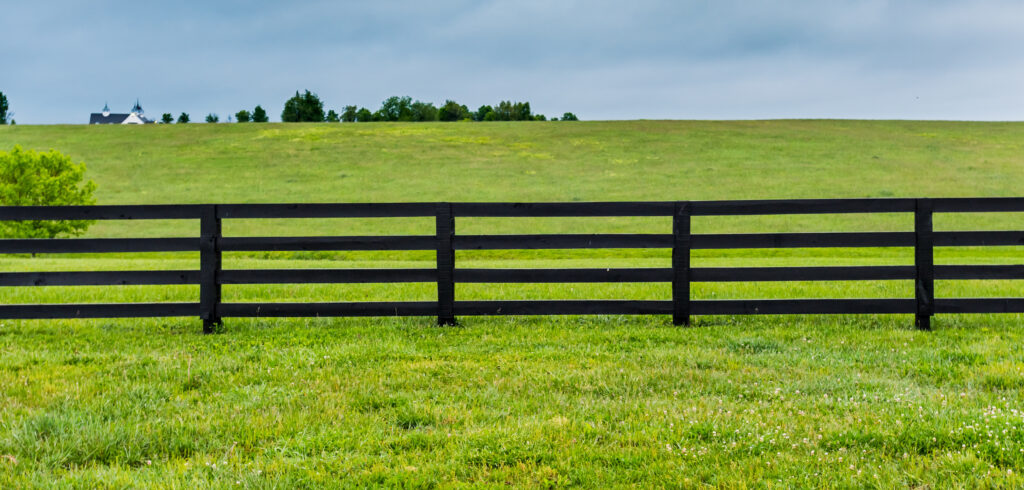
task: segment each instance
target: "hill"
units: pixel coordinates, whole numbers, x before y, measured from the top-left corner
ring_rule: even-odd
[[[0,488],[221,487],[268,488],[510,486],[525,487],[815,487],[858,488],[1022,487],[1024,468],[1024,314],[942,315],[935,317],[933,332],[915,331],[909,315],[697,317],[692,328],[674,328],[666,316],[460,317],[459,327],[436,327],[433,318],[228,319],[218,335],[201,335],[198,319],[0,321]],[[870,121],[629,122],[448,124],[205,124],[134,127],[44,126],[0,127],[0,147],[56,148],[87,164],[101,203],[633,200],[1022,195],[1024,187],[1024,124]],[[393,284],[225,285],[225,302],[434,300],[438,291],[433,283]],[[694,267],[913,264],[911,249],[699,250],[692,253]],[[758,298],[913,297],[913,281],[839,281],[831,282],[693,283],[693,299]],[[459,251],[458,267],[668,267],[668,251],[546,251],[508,252]],[[641,284],[458,284],[457,299],[667,299],[668,283]],[[198,286],[0,287],[2,303],[196,301]],[[911,230],[911,216],[818,216],[694,218],[694,231]],[[430,252],[225,254],[224,268],[435,267]],[[88,256],[0,256],[0,271],[197,269],[197,253]],[[226,220],[228,235],[433,233],[434,220]],[[459,219],[458,232],[668,232],[669,219]],[[199,233],[196,222],[109,222],[92,227],[91,236],[169,236]],[[1023,247],[938,248],[936,264],[1020,264]],[[1019,297],[1021,280],[957,281],[935,281],[940,297]],[[936,228],[1020,228],[1020,214],[936,216]]]
[[[35,149],[57,149],[88,165],[88,176],[97,182],[100,204],[283,202],[521,201],[567,201],[962,196],[1013,196],[1024,187],[1024,123],[784,120],[780,121],[653,121],[492,123],[212,124],[121,126],[0,126],[0,149],[18,144]],[[352,232],[414,232],[423,228],[400,220],[389,223],[386,231],[376,224],[358,223]],[[904,222],[875,217],[852,225],[880,229],[905,228]],[[720,220],[704,225],[716,231],[750,225],[750,220]],[[805,226],[791,219],[769,218],[768,222],[781,232]],[[94,237],[116,234],[116,224],[102,223],[93,232]],[[256,223],[235,229],[240,233],[270,231]],[[621,219],[602,224],[615,231],[630,225]],[[155,227],[142,225],[143,236],[160,233]],[[167,233],[180,228],[160,226]],[[537,226],[526,222],[519,229]]]

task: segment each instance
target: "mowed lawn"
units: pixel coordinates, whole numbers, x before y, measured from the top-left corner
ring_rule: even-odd
[[[1024,485],[1024,315],[939,315],[931,332],[915,331],[910,315],[875,316],[698,317],[691,328],[672,327],[669,317],[576,317],[462,318],[458,327],[436,327],[433,319],[227,319],[220,333],[202,336],[198,319],[34,321],[0,321],[0,487],[305,487],[502,485],[608,487],[1019,487]],[[784,121],[706,122],[632,121],[628,122],[449,124],[205,124],[135,127],[41,126],[0,127],[0,148],[58,149],[87,164],[100,203],[492,201],[566,201],[1024,195],[1024,124],[866,121]],[[694,299],[913,297],[911,281],[693,284]],[[668,250],[458,252],[457,267],[669,267]],[[908,249],[694,251],[694,267],[913,264]],[[694,218],[693,232],[910,231],[910,215]],[[433,300],[434,284],[224,286],[224,301]],[[226,253],[225,268],[433,268],[433,254],[420,252]],[[226,220],[227,235],[433,234],[433,219],[359,219],[351,220]],[[456,299],[668,299],[669,284],[458,285]],[[519,219],[457,219],[457,233],[667,233],[669,219]],[[1,303],[196,301],[196,286],[0,288]],[[198,254],[122,254],[103,256],[0,256],[0,271],[196,269]],[[88,236],[195,236],[194,221],[98,222]],[[1022,264],[1024,247],[938,248],[936,264]],[[1024,280],[936,282],[939,297],[1021,297]],[[936,229],[1024,229],[1024,214],[936,215]]]

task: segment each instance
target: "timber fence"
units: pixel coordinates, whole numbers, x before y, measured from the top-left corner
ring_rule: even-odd
[[[200,285],[198,302],[178,303],[58,304],[0,304],[0,318],[18,319],[158,317],[200,317],[207,333],[225,317],[436,316],[440,325],[454,324],[458,315],[671,315],[675,325],[687,325],[692,315],[825,314],[914,314],[918,328],[929,329],[932,315],[946,313],[1023,313],[1024,298],[936,298],[934,280],[1024,279],[1024,265],[934,265],[934,247],[989,246],[1024,246],[1024,231],[933,231],[933,213],[979,213],[1024,212],[1024,198],[938,198],[934,199],[885,199],[552,203],[376,203],[0,207],[0,220],[199,220],[199,237],[163,238],[0,239],[0,253],[74,253],[199,252],[199,270],[39,272],[0,272],[0,286],[151,285]],[[829,247],[906,247],[914,249],[914,265],[878,266],[692,268],[689,261],[694,249],[825,248]],[[671,249],[671,268],[529,269],[457,269],[455,251],[500,249]],[[914,215],[914,232],[691,234],[691,216],[910,213]],[[223,303],[222,285],[309,283],[417,283],[437,283],[437,301],[282,303]],[[812,281],[878,281],[913,280],[914,298],[872,299],[781,299],[691,300],[690,284],[697,282]],[[333,269],[223,270],[222,252],[323,251],[364,251],[368,250],[407,250],[436,251],[436,267],[416,269]],[[222,235],[222,220],[313,218],[387,218],[391,217],[427,217],[436,219],[435,235],[401,236],[232,237]],[[672,217],[672,234],[579,234],[457,235],[457,217]],[[455,283],[672,283],[671,300],[535,300],[457,301]]]

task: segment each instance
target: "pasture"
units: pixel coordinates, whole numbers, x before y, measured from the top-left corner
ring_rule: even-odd
[[[747,486],[761,481],[782,486],[1019,486],[1024,466],[1022,315],[937,315],[932,333],[914,331],[911,316],[864,316],[696,317],[693,328],[673,328],[668,317],[463,318],[459,327],[435,327],[433,319],[228,319],[221,334],[201,336],[197,319],[0,321],[0,482],[1,486],[230,486],[256,487],[493,484],[536,486]],[[87,164],[101,204],[298,202],[565,201],[883,197],[1021,196],[1024,188],[1024,124],[866,121],[630,122],[589,123],[189,125],[134,127],[42,126],[0,127],[0,147],[56,148]],[[694,250],[693,266],[911,265],[912,249]],[[668,250],[458,251],[459,267],[668,267]],[[911,281],[693,284],[693,299],[728,298],[914,297]],[[912,231],[912,215],[693,218],[693,233],[827,231]],[[224,301],[433,300],[434,284],[225,286]],[[223,268],[433,268],[432,252],[226,253]],[[225,236],[433,234],[433,219],[226,220]],[[458,299],[667,299],[670,284],[464,285],[455,290]],[[670,218],[458,220],[459,233],[669,233]],[[2,271],[196,269],[199,254],[0,256]],[[0,288],[4,303],[195,300],[196,286]],[[196,222],[98,222],[87,236],[196,236]],[[1022,247],[938,249],[935,264],[1021,264]],[[1020,296],[1021,281],[936,281],[936,290],[945,297]],[[1022,229],[1024,215],[936,215],[935,230]]]

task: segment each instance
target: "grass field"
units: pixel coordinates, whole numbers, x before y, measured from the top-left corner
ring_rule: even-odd
[[[930,333],[916,332],[909,316],[705,317],[687,329],[673,328],[666,317],[467,318],[456,328],[435,328],[432,319],[364,319],[228,320],[220,335],[202,336],[198,320],[0,321],[0,487],[256,487],[520,485],[537,486],[1019,487],[1024,484],[1024,364],[1022,315],[942,315]],[[101,204],[232,202],[564,201],[866,197],[1021,196],[1024,183],[1024,123],[819,121],[695,122],[634,121],[575,123],[89,126],[0,127],[0,148],[58,149],[87,164]],[[913,264],[910,249],[797,250],[694,251],[694,267]],[[828,216],[694,218],[694,232],[910,231],[910,215]],[[459,252],[460,267],[669,267],[668,251]],[[432,300],[433,284],[225,286],[225,301]],[[910,281],[877,282],[694,284],[693,298],[913,297]],[[432,219],[238,220],[224,223],[230,235],[431,234]],[[459,285],[457,299],[666,299],[668,284]],[[430,252],[226,254],[225,268],[434,267]],[[195,269],[198,254],[128,254],[108,256],[0,256],[1,271]],[[669,219],[459,219],[458,233],[668,232]],[[0,288],[3,303],[143,301],[194,301],[198,287]],[[99,222],[89,236],[194,236],[196,222]],[[1023,247],[938,249],[936,264],[1021,264]],[[939,297],[1021,296],[1021,281],[937,281]],[[1022,229],[1024,215],[936,215],[936,229]]]

